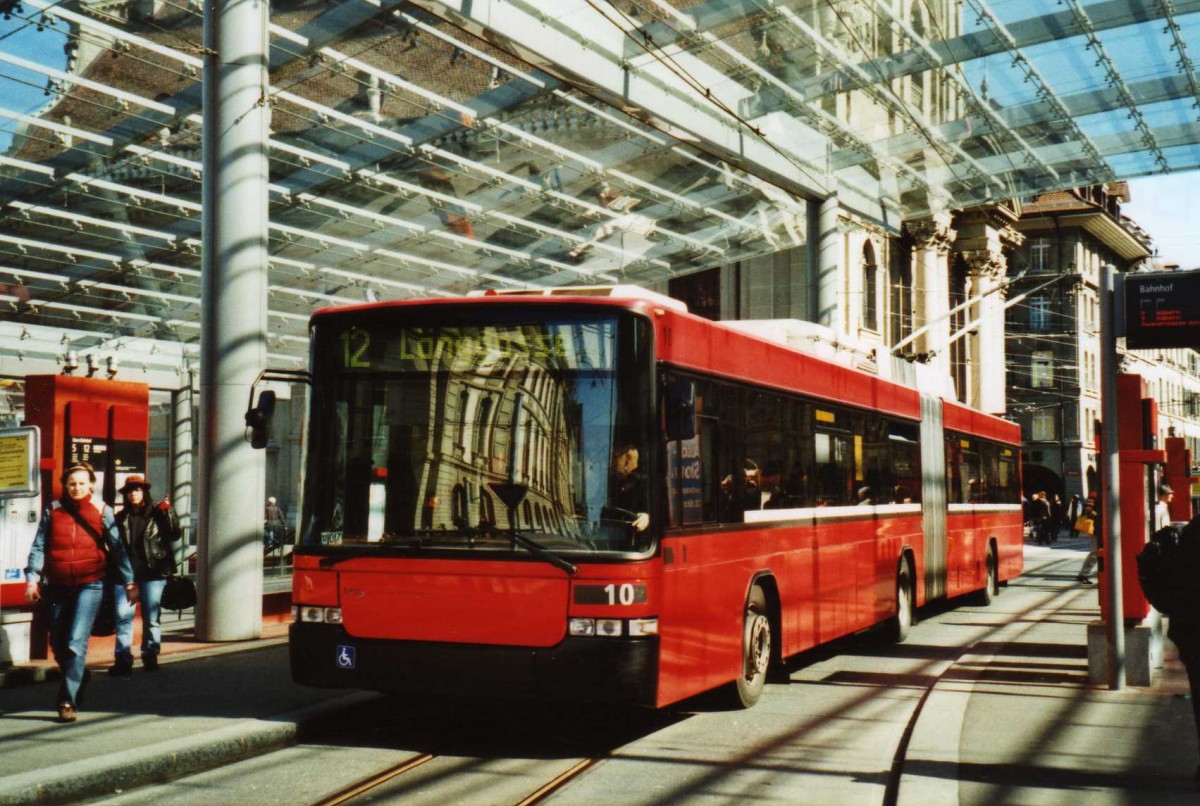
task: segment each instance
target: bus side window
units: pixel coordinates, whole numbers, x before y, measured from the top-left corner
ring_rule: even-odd
[[[817,506],[837,506],[852,503],[853,467],[853,449],[850,435],[818,431],[814,436],[814,446],[816,450]]]
[[[720,487],[719,462],[717,448],[717,422],[713,417],[702,416],[698,418],[701,450],[701,463],[702,518],[703,522],[716,522],[719,518]]]

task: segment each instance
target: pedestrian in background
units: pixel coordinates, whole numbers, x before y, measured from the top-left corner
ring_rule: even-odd
[[[1037,544],[1049,544],[1049,530],[1051,514],[1050,507],[1046,497],[1046,493],[1038,490],[1032,497],[1030,505],[1030,515],[1033,526],[1033,533]]]
[[[87,680],[86,655],[92,627],[101,605],[106,577],[109,573],[116,577],[131,601],[137,602],[138,592],[112,509],[97,497],[93,497],[96,477],[93,467],[84,461],[68,466],[62,477],[63,495],[43,512],[27,561],[25,599],[33,604],[45,600],[49,606],[50,644],[62,676],[57,695],[58,722],[74,723]]]
[[[1097,563],[1097,542],[1096,513],[1093,500],[1089,498],[1084,505],[1083,511],[1073,524],[1073,529],[1077,534],[1090,538],[1091,548],[1084,560],[1077,576],[1077,581],[1088,584],[1092,582],[1090,576]]]
[[[286,520],[282,509],[278,506],[276,498],[272,496],[267,499],[264,517],[264,539],[266,551],[270,551],[282,545],[286,532]]]
[[[1164,483],[1159,485],[1158,490],[1158,499],[1154,509],[1154,518],[1153,531],[1157,531],[1171,524],[1171,519],[1169,505],[1173,499],[1174,491],[1172,487]]]
[[[140,597],[142,626],[141,657],[145,671],[157,671],[161,645],[161,601],[167,578],[175,571],[175,565],[172,545],[181,535],[178,519],[166,498],[156,505],[151,504],[151,485],[143,476],[129,476],[120,491],[126,505],[116,517],[122,541],[129,557],[139,596],[131,600],[120,585],[113,583],[116,612],[116,640],[113,665],[108,672],[113,675],[123,677],[132,674],[133,660],[132,655],[134,604]]]

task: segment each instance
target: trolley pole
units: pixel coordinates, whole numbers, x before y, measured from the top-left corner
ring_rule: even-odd
[[[1116,270],[1111,264],[1102,267],[1100,281],[1100,342],[1101,346],[1100,379],[1102,429],[1103,444],[1104,552],[1108,582],[1107,654],[1110,690],[1121,691],[1125,684],[1125,657],[1120,510],[1120,469],[1118,443],[1116,324]]]

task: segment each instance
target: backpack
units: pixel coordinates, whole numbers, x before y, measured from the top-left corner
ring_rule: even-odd
[[[1180,539],[1180,530],[1173,526],[1166,526],[1153,534],[1136,558],[1138,579],[1144,595],[1151,605],[1161,613],[1168,616],[1180,614],[1188,608],[1187,563],[1181,562]]]

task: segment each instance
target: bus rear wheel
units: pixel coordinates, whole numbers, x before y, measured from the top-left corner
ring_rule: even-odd
[[[989,606],[999,592],[997,559],[994,547],[989,544],[985,561],[986,567],[985,587],[977,593],[977,601],[980,606]]]
[[[764,689],[772,653],[772,637],[766,597],[762,589],[756,584],[751,590],[745,611],[742,638],[742,671],[735,683],[736,706],[748,708],[758,702]]]
[[[907,561],[901,560],[898,568],[896,582],[896,613],[889,623],[889,631],[894,642],[900,643],[906,640],[915,622],[915,594],[911,575]]]

